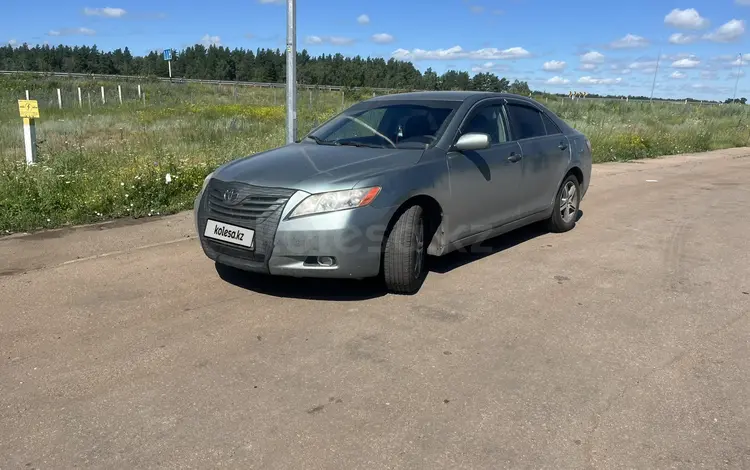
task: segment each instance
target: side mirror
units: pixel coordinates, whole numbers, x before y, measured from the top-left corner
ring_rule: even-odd
[[[480,133],[468,133],[461,136],[456,143],[453,148],[458,151],[474,151],[490,148],[490,138],[488,134]]]

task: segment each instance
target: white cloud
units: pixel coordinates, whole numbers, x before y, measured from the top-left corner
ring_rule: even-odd
[[[349,45],[355,42],[354,39],[346,37],[335,36],[331,36],[326,39],[333,45]]]
[[[700,60],[693,58],[685,58],[672,62],[671,66],[674,68],[697,68],[700,64]]]
[[[716,72],[712,71],[701,71],[700,75],[702,79],[707,80],[714,80],[719,77],[718,76]]]
[[[598,65],[597,64],[589,63],[585,63],[580,65],[578,69],[580,70],[587,71],[593,71],[598,69]]]
[[[496,48],[486,48],[475,51],[469,53],[471,58],[501,59],[503,60],[525,58],[531,56],[530,52],[521,47],[511,47],[511,48],[500,50]]]
[[[469,8],[472,13],[479,14],[483,12],[484,12],[484,7],[477,5],[471,5]]]
[[[548,61],[543,64],[543,70],[548,71],[558,71],[566,69],[567,63],[564,61],[550,60],[552,61]]]
[[[367,14],[363,14],[357,17],[357,22],[360,24],[368,24],[370,23],[370,19],[368,15]]]
[[[686,29],[702,29],[709,26],[710,22],[699,14],[697,10],[693,8],[682,10],[674,9],[664,17],[664,23],[675,28]]]
[[[328,44],[340,46],[353,44],[355,41],[354,39],[346,37],[334,36],[316,36],[307,36],[305,40],[306,43],[312,45]]]
[[[80,27],[78,28],[67,28],[59,30],[51,30],[46,34],[49,36],[68,36],[81,35],[92,36],[96,34],[96,31],[92,29],[84,27]]]
[[[486,63],[472,67],[472,72],[477,73],[487,72],[491,70],[496,66],[493,62],[486,62]]]
[[[637,61],[630,63],[626,68],[630,70],[635,70],[639,71],[643,73],[651,73],[655,71],[658,62],[654,61]]]
[[[738,77],[744,77],[745,75],[745,71],[743,70],[735,70],[731,71],[728,77],[729,78],[734,79]]]
[[[622,82],[622,78],[598,78],[589,76],[580,77],[577,83],[587,85],[611,85],[618,84]]]
[[[678,71],[674,71],[669,77],[673,79],[683,79],[687,77],[687,74],[683,73],[685,72]]]
[[[723,43],[736,41],[738,39],[745,33],[745,21],[742,20],[733,19],[721,26],[715,31],[704,36],[704,38],[715,42],[721,42]]]
[[[600,63],[604,61],[605,57],[604,55],[597,51],[590,51],[580,56],[580,60],[584,63]]]
[[[570,80],[564,78],[559,76],[554,76],[546,81],[545,83],[547,84],[554,85],[562,85],[570,83]]]
[[[201,38],[200,43],[206,47],[215,46],[221,46],[221,39],[219,35],[212,36],[208,34],[206,34]]]
[[[681,33],[675,33],[669,36],[669,43],[674,44],[682,45],[689,44],[694,42],[698,39],[698,35],[693,35]]]
[[[530,52],[521,47],[514,47],[502,50],[495,48],[485,48],[473,51],[466,51],[460,46],[454,46],[447,49],[426,50],[420,49],[407,50],[400,48],[396,50],[391,54],[393,58],[401,60],[419,61],[420,60],[441,60],[464,59],[495,60],[505,60],[525,58],[531,56]]]
[[[10,39],[7,43],[12,48],[14,48],[18,46],[18,41],[14,39]]]
[[[735,2],[736,4],[745,6],[750,5],[750,0],[735,0]]]
[[[378,34],[374,34],[371,38],[373,42],[380,44],[386,44],[394,42],[395,38],[391,35],[386,33],[376,33]]]
[[[100,16],[110,18],[119,18],[125,16],[127,12],[124,9],[120,8],[104,7],[106,8],[92,8],[86,7],[83,11],[85,15],[90,16]]]
[[[625,36],[611,43],[609,47],[619,49],[628,48],[640,48],[649,46],[649,41],[644,37],[631,34],[626,34]]]
[[[748,62],[750,62],[750,53],[746,53],[748,54],[742,54],[742,57],[737,56],[730,64],[732,66],[748,65]]]

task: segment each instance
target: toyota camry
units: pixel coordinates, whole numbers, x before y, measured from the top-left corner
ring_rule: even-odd
[[[217,264],[259,273],[316,278],[364,278],[381,276],[390,292],[408,294],[418,291],[426,277],[426,255],[440,256],[534,222],[546,221],[551,231],[566,232],[576,225],[579,206],[589,186],[592,158],[590,141],[537,101],[516,95],[485,92],[415,92],[376,97],[356,104],[317,127],[295,143],[228,162],[207,177],[194,205],[195,221],[202,249]]]

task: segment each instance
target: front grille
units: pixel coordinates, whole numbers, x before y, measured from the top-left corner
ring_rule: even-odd
[[[274,213],[279,208],[283,207],[294,191],[276,188],[265,188],[233,182],[223,182],[217,180],[207,187],[207,197],[208,209],[217,216],[240,222],[261,223]],[[228,201],[224,198],[227,192],[231,192],[235,196],[234,200]]]
[[[201,202],[199,214],[200,231],[205,229],[207,218],[255,230],[254,249],[250,250],[220,241],[207,238],[202,239],[205,248],[218,256],[217,261],[223,256],[245,260],[248,268],[267,271],[267,263],[272,251],[276,230],[286,203],[295,191],[290,189],[261,187],[238,182],[229,182],[212,179],[207,186]],[[224,194],[228,191],[235,196],[225,200]]]

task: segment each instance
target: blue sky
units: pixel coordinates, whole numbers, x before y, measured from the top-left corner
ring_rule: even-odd
[[[297,0],[298,50],[305,48],[313,55],[337,52],[412,60],[422,72],[429,66],[439,73],[452,68],[471,72],[490,71],[508,78],[526,80],[533,89],[563,92],[571,90],[630,95],[649,95],[659,56],[655,96],[724,99],[733,95],[740,53],[750,58],[746,19],[750,14],[750,0],[630,0],[626,2],[525,0],[441,0],[434,2],[387,0],[364,2],[336,0]],[[21,1],[3,5],[0,26],[0,43],[95,44],[106,50],[127,46],[137,54],[168,47],[179,48],[200,42],[247,48],[284,48],[286,13],[284,0],[224,0],[215,4],[150,0],[126,0],[109,2],[37,0],[31,12]],[[750,83],[743,70],[740,75],[737,95],[750,97]]]

